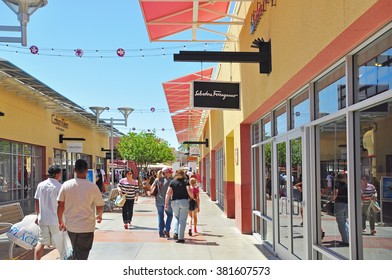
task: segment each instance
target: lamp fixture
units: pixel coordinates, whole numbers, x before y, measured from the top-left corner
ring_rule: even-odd
[[[21,32],[21,38],[15,37],[0,37],[0,41],[5,42],[20,42],[23,46],[27,46],[27,24],[31,15],[37,10],[42,7],[43,7],[47,4],[47,0],[2,0],[17,16],[17,18],[20,23],[20,27],[16,26],[0,26],[0,31],[12,31]]]
[[[123,114],[124,118],[125,119],[115,119],[112,117],[108,119],[100,119],[99,117],[103,111],[111,109],[108,107],[91,106],[93,107],[89,107],[91,111],[93,111],[96,116],[96,124],[99,125],[99,120],[106,121],[110,121],[111,132],[110,135],[110,151],[111,173],[111,185],[114,186],[114,152],[117,151],[114,147],[113,132],[113,126],[116,125],[123,125],[127,126],[127,122],[128,116],[132,113],[134,109],[129,107],[124,107],[116,108]],[[105,151],[108,149],[101,148],[101,151]]]

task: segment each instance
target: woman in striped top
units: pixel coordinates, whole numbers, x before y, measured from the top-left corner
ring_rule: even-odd
[[[363,174],[361,178],[361,189],[362,193],[361,197],[362,201],[362,222],[363,232],[366,232],[366,220],[368,220],[370,225],[370,234],[373,235],[376,233],[375,226],[375,214],[371,208],[369,210],[370,203],[372,200],[375,201],[377,197],[377,192],[373,184],[368,183],[369,181],[369,177],[367,174]]]
[[[133,179],[133,172],[131,169],[126,171],[125,176],[126,174],[126,177],[121,179],[118,185],[119,195],[125,194],[126,196],[126,201],[123,207],[122,208],[122,214],[124,226],[125,229],[128,229],[131,225],[133,214],[134,203],[138,200],[139,192],[138,180]]]

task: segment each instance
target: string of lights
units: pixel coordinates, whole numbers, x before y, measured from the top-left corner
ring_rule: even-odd
[[[198,43],[196,44],[161,47],[149,48],[137,48],[129,49],[119,48],[115,50],[103,49],[83,49],[79,48],[73,49],[68,49],[41,47],[34,45],[28,47],[6,44],[0,44],[0,51],[5,52],[9,52],[17,54],[34,55],[54,57],[91,58],[97,59],[98,58],[140,58],[172,55],[179,50],[184,50],[188,48],[199,48],[204,46],[204,51],[217,45],[221,45],[221,43]]]
[[[165,113],[169,111],[168,109],[164,109],[164,108],[159,109],[152,107],[148,109],[134,109],[132,112],[132,114],[138,113],[142,114],[149,113]],[[110,109],[105,111],[112,112],[118,112],[118,110],[114,109]]]

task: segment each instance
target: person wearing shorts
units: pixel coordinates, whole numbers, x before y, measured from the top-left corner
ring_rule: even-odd
[[[36,223],[39,227],[38,242],[34,252],[34,259],[39,260],[42,258],[45,245],[49,246],[53,245],[53,236],[59,232],[57,213],[57,204],[58,206],[57,198],[62,184],[59,181],[61,177],[61,171],[60,167],[56,165],[51,165],[48,170],[48,179],[38,184],[35,196],[35,211],[37,215]]]

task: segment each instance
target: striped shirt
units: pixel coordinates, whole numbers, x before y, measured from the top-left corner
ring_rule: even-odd
[[[377,192],[375,188],[372,184],[368,183],[367,183],[366,187],[362,187],[362,200],[365,201],[370,201],[373,195],[377,196]]]
[[[126,179],[128,178],[124,178],[122,179],[121,179],[118,185],[121,189],[122,194],[126,194],[126,198],[129,199],[135,199],[136,194],[139,194],[139,190],[138,181],[134,179],[130,182]]]

